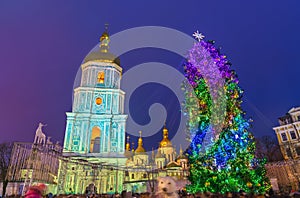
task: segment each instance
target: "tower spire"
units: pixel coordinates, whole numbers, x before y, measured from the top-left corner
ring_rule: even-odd
[[[132,152],[134,152],[134,142],[132,142]]]
[[[130,142],[129,141],[130,137],[128,135],[127,137],[126,150],[126,151],[130,151]]]
[[[166,123],[165,121],[163,132],[163,137],[164,139],[168,139],[168,129],[166,127]]]
[[[164,147],[168,146],[166,147],[172,146],[172,144],[170,140],[168,138],[168,129],[166,127],[166,122],[165,122],[163,130],[163,139],[160,143],[160,147]]]
[[[107,23],[105,23],[105,32],[108,32],[108,28],[109,24]]]
[[[180,143],[180,155],[184,154],[183,153],[182,147]]]
[[[139,131],[140,136],[138,140],[138,146],[135,152],[137,153],[144,152],[145,152],[145,149],[143,147],[142,132],[143,131]]]
[[[138,140],[138,147],[142,147],[143,143],[142,136],[142,131],[139,131],[140,136]]]
[[[152,146],[152,154],[151,152],[152,156],[152,160],[156,159],[155,158],[154,148]]]
[[[105,29],[103,33],[100,38],[100,46],[99,46],[101,50],[101,52],[107,53],[109,48],[109,44],[110,40],[108,32],[108,25],[106,22],[105,27]]]

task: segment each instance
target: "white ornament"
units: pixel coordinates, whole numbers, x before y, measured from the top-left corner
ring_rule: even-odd
[[[196,32],[195,31],[193,35],[195,38],[196,39],[199,41],[202,41],[200,40],[204,39],[205,36],[201,33],[199,33],[198,29]]]

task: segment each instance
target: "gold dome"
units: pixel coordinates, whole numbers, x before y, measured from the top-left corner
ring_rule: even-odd
[[[171,147],[172,145],[171,141],[168,139],[168,129],[166,128],[166,124],[164,125],[163,134],[163,139],[160,143],[160,147]]]
[[[105,29],[105,30],[101,36],[100,39],[100,44],[98,49],[94,50],[87,55],[84,60],[83,63],[85,63],[89,61],[95,61],[111,63],[115,63],[118,65],[120,65],[120,59],[111,53],[109,51],[109,45],[110,39],[109,37],[107,23]]]
[[[172,145],[171,141],[167,139],[163,139],[160,143],[160,147],[168,147],[172,146]]]
[[[135,153],[144,153],[145,151],[146,150],[142,147],[138,147],[135,151]]]
[[[135,149],[135,153],[144,153],[145,151],[145,149],[143,147],[143,141],[141,136],[142,132],[140,131],[139,130],[140,136],[138,140],[138,146],[136,150]]]

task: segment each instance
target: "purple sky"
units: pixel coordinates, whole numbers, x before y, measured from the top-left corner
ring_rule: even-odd
[[[223,47],[221,51],[227,55],[239,77],[241,87],[245,90],[244,99],[244,106],[248,117],[252,117],[254,121],[252,130],[255,136],[273,134],[272,127],[277,125],[277,118],[287,112],[291,107],[300,105],[299,77],[300,71],[299,47],[300,43],[300,2],[296,0],[290,0],[286,2],[270,0],[262,1],[243,1],[237,0],[217,2],[191,1],[184,3],[173,1],[114,1],[110,2],[92,1],[16,1],[0,1],[0,62],[1,66],[0,77],[0,142],[9,141],[32,141],[39,122],[48,123],[44,129],[45,133],[62,142],[64,134],[66,117],[65,112],[71,110],[73,85],[76,73],[84,57],[97,43],[106,23],[110,23],[109,32],[113,34],[126,29],[141,26],[163,26],[173,28],[190,35],[196,30],[203,32],[207,39],[216,41],[215,45]],[[149,61],[160,61],[180,67],[180,59],[173,54],[166,52],[145,49],[136,51],[123,55],[121,60],[124,70],[145,60],[140,60],[141,53]],[[147,122],[147,116],[143,116],[141,100],[135,99],[136,106],[135,110],[138,122],[143,123]],[[170,131],[177,127],[173,118],[168,118]],[[158,93],[151,93],[148,98],[157,99]],[[135,95],[147,95],[148,90]]]

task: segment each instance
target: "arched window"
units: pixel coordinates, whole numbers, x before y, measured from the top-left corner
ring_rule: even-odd
[[[95,126],[95,128],[94,126],[91,133],[90,142],[90,153],[99,153],[100,151],[100,139],[101,131],[99,127]]]
[[[104,71],[102,71],[98,73],[97,79],[97,83],[104,84],[105,75]]]

